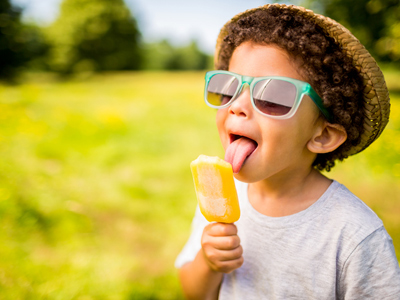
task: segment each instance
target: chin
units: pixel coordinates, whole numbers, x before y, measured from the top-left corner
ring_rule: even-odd
[[[235,179],[241,181],[241,182],[250,183],[247,179],[246,181],[247,178],[246,177],[241,175],[240,172],[238,173],[234,173],[233,175]]]
[[[244,167],[238,172],[240,173],[234,173],[234,178],[242,182],[247,183],[252,183],[260,181],[260,179],[254,177],[255,174],[249,170],[245,170],[247,169]]]

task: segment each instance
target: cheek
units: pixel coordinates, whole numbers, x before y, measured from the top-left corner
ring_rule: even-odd
[[[224,109],[220,109],[222,110],[218,110],[216,114],[216,123],[220,139],[224,147],[225,148],[226,148],[227,138],[226,130],[225,127],[226,113],[224,113]]]
[[[264,129],[260,132],[263,132],[263,140],[266,146],[264,151],[270,152],[274,155],[283,157],[296,155],[296,151],[300,150],[306,143],[304,140],[304,134],[302,128],[296,123],[294,119],[288,120],[276,120],[270,121],[268,125],[263,125]]]
[[[216,123],[218,131],[221,132],[221,131],[224,127],[224,121],[223,114],[221,114],[221,110],[218,110],[216,114]]]

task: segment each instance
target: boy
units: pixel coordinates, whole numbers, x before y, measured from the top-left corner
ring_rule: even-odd
[[[274,4],[250,10],[236,16],[223,27],[218,38],[215,60],[217,71],[207,73],[205,97],[207,104],[218,109],[216,119],[219,135],[226,152],[225,159],[232,164],[241,207],[241,217],[236,224],[209,223],[196,210],[191,237],[176,261],[185,295],[192,299],[400,299],[400,271],[391,239],[380,220],[369,208],[342,185],[323,176],[319,171],[333,167],[335,159],[341,160],[364,149],[379,136],[388,121],[389,109],[389,97],[381,71],[364,47],[340,24],[300,7]]]

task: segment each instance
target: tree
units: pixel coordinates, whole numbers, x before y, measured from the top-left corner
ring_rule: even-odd
[[[337,21],[347,27],[373,55],[380,60],[385,61],[396,60],[400,60],[400,0],[313,0],[308,0],[306,6],[316,10],[321,10],[321,13]]]
[[[190,44],[185,47],[180,48],[176,49],[175,53],[170,62],[168,69],[177,70],[203,70],[207,68],[209,60],[208,56],[200,51],[196,42],[192,41]]]
[[[199,50],[197,43],[193,40],[188,46],[178,47],[174,47],[166,40],[162,40],[162,41],[150,44],[144,45],[144,61],[143,68],[151,70],[203,70],[208,68],[212,68],[212,63],[210,63],[211,57]]]
[[[122,70],[139,69],[141,60],[139,45],[140,33],[136,22],[123,0],[64,0],[61,6],[59,18],[45,31],[51,47],[49,55],[49,69],[65,74],[84,71]]]
[[[166,40],[161,40],[163,41],[153,43],[149,43],[144,45],[144,59],[143,68],[147,70],[166,70],[170,64],[170,61],[174,55],[175,50],[170,43]]]
[[[25,48],[26,42],[26,37],[24,34],[23,27],[20,21],[20,10],[11,6],[9,0],[0,0],[0,79],[12,80],[18,71],[28,59],[28,56]]]

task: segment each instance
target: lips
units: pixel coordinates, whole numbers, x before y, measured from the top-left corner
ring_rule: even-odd
[[[238,173],[242,167],[245,161],[255,150],[258,146],[258,143],[254,140],[248,137],[240,135],[232,134],[230,136],[230,144],[226,150],[225,156],[225,160],[231,164],[234,173]]]

